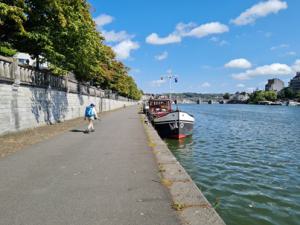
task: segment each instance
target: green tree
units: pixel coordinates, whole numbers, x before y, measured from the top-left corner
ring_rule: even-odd
[[[249,102],[252,103],[256,104],[261,101],[265,101],[266,100],[264,95],[264,91],[255,91],[254,93],[250,94],[250,97]]]
[[[105,61],[106,50],[103,46],[103,38],[96,29],[95,24],[89,12],[89,6],[86,1],[78,0],[61,0],[59,5],[57,6],[58,10],[58,15],[55,19],[59,22],[54,25],[51,38],[54,44],[55,51],[64,56],[62,59],[54,57],[53,62],[56,58],[57,60],[55,64],[72,71],[75,73],[77,78],[82,81],[88,81],[93,80],[101,83],[101,75],[104,75],[104,71],[101,66],[101,62]]]
[[[22,1],[6,1],[4,0],[0,2],[0,53],[1,55],[10,56],[15,55],[16,51],[13,47],[11,41],[16,39],[16,37],[21,36],[25,34],[25,32],[23,24],[26,19],[23,8],[24,8],[24,2]],[[6,4],[9,3],[11,4]]]
[[[56,52],[53,46],[53,40],[51,37],[53,29],[52,28],[54,24],[59,24],[59,22],[56,18],[58,10],[58,5],[55,0],[47,0],[43,1],[35,0],[16,0],[14,1],[8,1],[11,5],[16,4],[13,2],[18,2],[22,10],[23,15],[26,19],[22,25],[23,29],[22,33],[13,37],[10,42],[14,48],[18,49],[18,51],[29,53],[31,55],[36,59],[36,65],[39,69],[39,64],[45,60],[50,61],[56,54],[56,57],[64,57]],[[55,66],[55,63],[52,64]]]
[[[223,95],[223,99],[227,100],[230,99],[230,94],[228,93],[226,93]]]
[[[249,102],[252,103],[256,104],[261,101],[276,101],[277,99],[277,93],[274,91],[255,91],[254,93],[250,94],[250,97]]]
[[[277,99],[277,95],[275,91],[266,91],[263,93],[266,100],[269,101],[276,101]]]
[[[46,61],[50,63],[50,67],[53,73],[58,74],[63,74],[67,71],[74,72],[78,80],[86,82],[90,82],[95,85],[99,85],[103,88],[110,88],[118,92],[122,95],[137,99],[142,95],[133,79],[129,74],[129,69],[122,63],[117,60],[115,54],[111,48],[103,44],[104,39],[98,31],[90,13],[90,7],[86,0],[3,0],[0,4],[0,54],[11,55],[15,53],[14,48],[19,51],[26,52],[33,56],[37,62],[38,69],[40,62]]]
[[[278,93],[278,98],[281,99],[292,99],[296,97],[296,93],[289,87],[287,87],[283,89]]]

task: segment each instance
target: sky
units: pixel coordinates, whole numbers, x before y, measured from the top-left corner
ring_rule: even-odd
[[[294,0],[183,0],[88,0],[92,6],[91,11],[98,29],[106,39],[105,43],[113,48],[119,60],[131,68],[130,73],[134,78],[141,89],[147,93],[164,93],[169,92],[169,84],[167,79],[160,79],[170,73],[178,78],[178,83],[172,82],[172,92],[220,93],[242,91],[250,92],[258,88],[263,89],[268,79],[277,78],[282,79],[287,86],[289,81],[300,68],[300,33],[299,24],[300,0]]]

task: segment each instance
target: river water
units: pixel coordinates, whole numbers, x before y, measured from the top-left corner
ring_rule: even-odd
[[[272,106],[242,105],[180,105],[179,108],[194,115],[196,120],[193,136],[183,141],[171,140],[166,140],[168,146],[210,202],[215,206],[217,211],[228,225],[264,225],[268,224],[293,225],[300,225],[300,107]]]

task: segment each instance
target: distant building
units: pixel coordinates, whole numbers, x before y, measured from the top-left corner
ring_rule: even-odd
[[[18,63],[20,64],[34,66],[35,62],[36,61],[32,59],[29,54],[20,52],[16,53],[13,57],[18,59]]]
[[[244,92],[240,93],[239,92],[235,93],[236,94],[230,96],[230,98],[227,103],[232,104],[242,104],[247,103],[250,97],[248,93]]]
[[[269,79],[268,82],[265,87],[265,91],[273,91],[277,92],[281,91],[284,87],[284,82],[282,80],[275,78],[273,79]]]
[[[240,93],[238,93],[234,94],[231,98],[233,100],[244,102],[244,101],[248,101],[249,97],[249,94],[244,92]]]
[[[32,59],[30,55],[26,53],[25,53],[20,52],[16,53],[13,57],[17,59],[18,59],[18,63],[22,65],[27,65],[35,67],[36,65],[36,60]],[[41,62],[40,67],[41,69],[45,69],[48,68],[48,63],[46,62],[42,63]],[[42,59],[43,59],[43,57],[39,57]]]
[[[290,88],[297,92],[300,91],[300,72],[297,72],[296,76],[291,80],[289,84]]]

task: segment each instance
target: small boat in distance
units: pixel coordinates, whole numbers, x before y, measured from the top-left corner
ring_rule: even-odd
[[[178,110],[172,110],[172,101],[169,99],[150,99],[148,103],[149,105],[149,109],[147,113],[149,118],[149,119],[159,134],[163,138],[169,138],[180,139],[192,135],[194,122],[195,120],[193,116],[189,113]]]
[[[288,106],[300,106],[300,103],[295,101],[290,100],[285,104]]]

